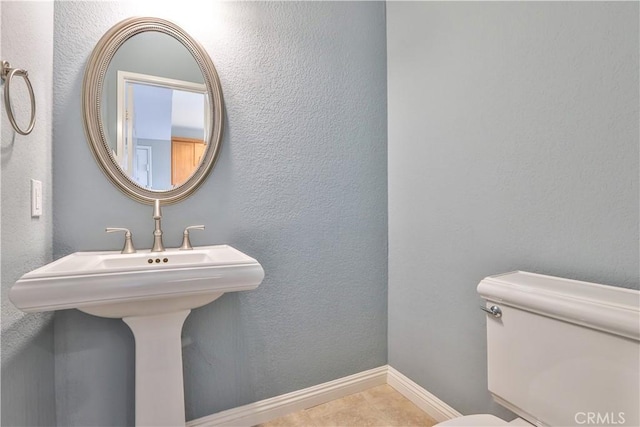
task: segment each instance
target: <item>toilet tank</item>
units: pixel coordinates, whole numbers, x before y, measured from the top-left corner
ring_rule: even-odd
[[[517,271],[484,278],[476,288],[488,307],[497,306],[501,310],[502,316],[487,315],[488,388],[495,400],[534,425],[561,426],[640,426],[640,293],[634,290]]]

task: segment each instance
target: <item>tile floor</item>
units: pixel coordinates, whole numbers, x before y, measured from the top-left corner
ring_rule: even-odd
[[[389,385],[382,385],[377,387],[311,408],[293,413],[258,426],[259,427],[296,427],[300,426],[309,427],[363,427],[367,426],[388,427],[412,427],[416,426],[431,427],[437,422]]]

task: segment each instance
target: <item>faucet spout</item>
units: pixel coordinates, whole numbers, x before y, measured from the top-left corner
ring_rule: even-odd
[[[153,219],[158,220],[160,220],[162,216],[161,212],[160,201],[159,199],[155,199],[154,202]]]
[[[161,219],[162,217],[159,199],[155,199],[154,204],[153,218],[155,222],[155,228],[153,233],[154,239],[153,248],[152,246],[151,252],[162,252],[166,250],[163,244],[162,238]]]

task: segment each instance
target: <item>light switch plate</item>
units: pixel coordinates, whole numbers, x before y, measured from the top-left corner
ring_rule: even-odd
[[[31,179],[31,217],[40,217],[42,214],[43,197],[42,190],[42,182],[38,180]]]

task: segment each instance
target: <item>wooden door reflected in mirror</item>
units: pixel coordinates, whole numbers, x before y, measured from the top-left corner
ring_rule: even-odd
[[[195,171],[198,166],[203,155],[206,147],[203,140],[179,137],[173,137],[171,141],[171,173],[172,179],[171,184],[176,187],[186,181]]]

